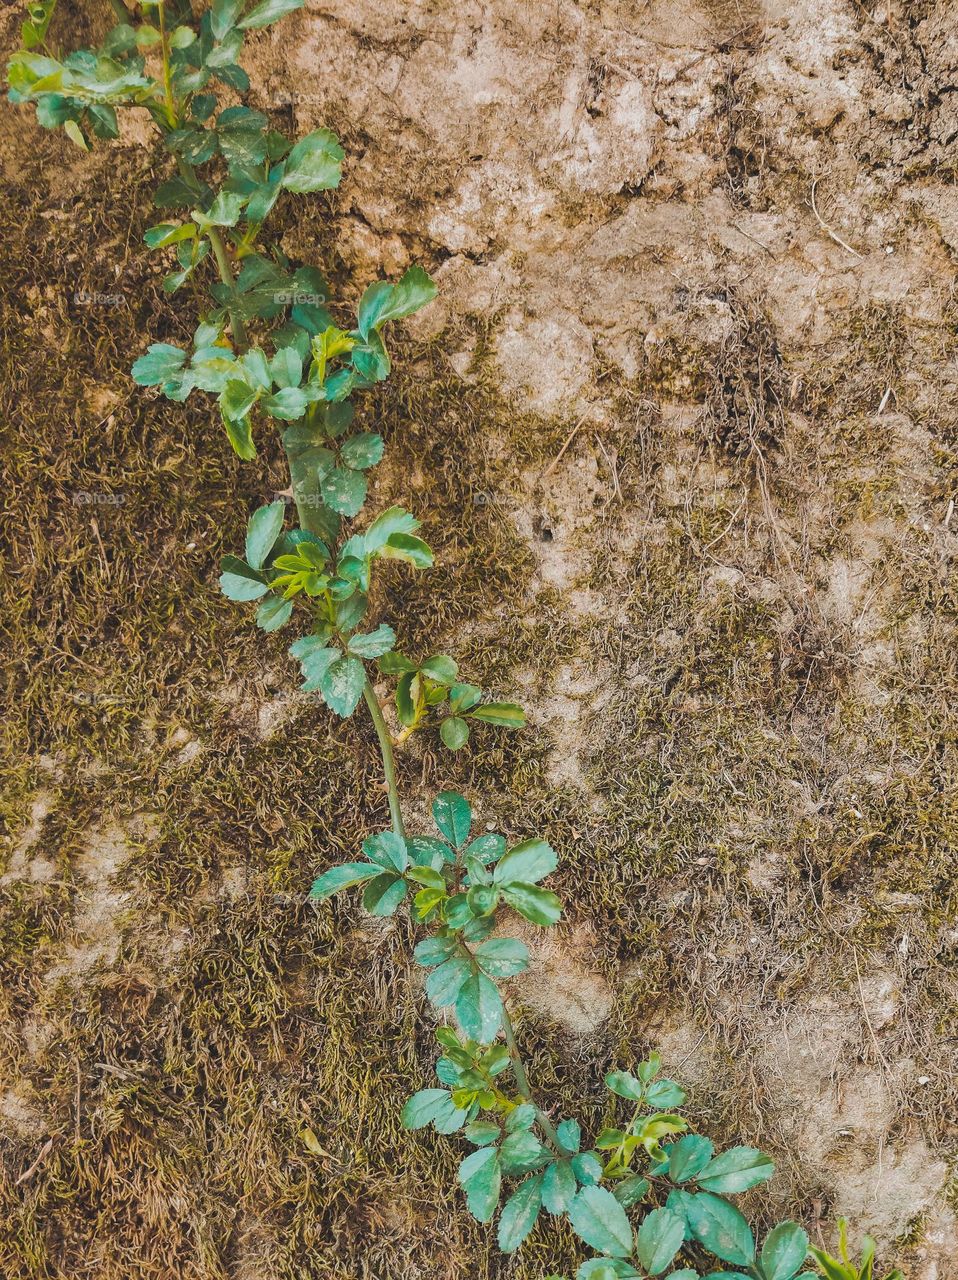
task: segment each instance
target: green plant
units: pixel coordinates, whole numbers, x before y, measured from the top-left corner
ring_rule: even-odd
[[[78,147],[118,135],[117,107],[130,106],[149,113],[177,169],[158,189],[155,203],[169,215],[144,233],[147,246],[176,255],[164,289],[210,290],[189,348],[155,342],[133,367],[134,380],[180,402],[196,391],[216,396],[225,432],[239,459],[252,459],[263,427],[275,424],[287,458],[296,522],[289,524],[284,498],[260,507],[249,518],[243,556],[224,556],[219,586],[230,601],[255,605],[257,626],[272,633],[299,619],[303,632],[291,646],[307,692],[315,692],[336,715],[348,718],[364,700],[381,746],[391,826],[363,841],[364,859],[330,868],[312,886],[315,900],[361,885],[365,910],[388,917],[410,896],[413,916],[429,933],[414,950],[434,1006],[453,1010],[458,1028],[439,1027],[438,1086],[414,1093],[402,1112],[406,1128],[461,1134],[473,1147],[458,1170],[468,1209],[483,1223],[498,1216],[498,1245],[511,1253],[526,1239],[542,1212],[565,1220],[595,1255],[578,1267],[578,1280],[650,1276],[801,1280],[809,1253],[829,1278],[871,1280],[873,1246],[858,1271],[843,1263],[811,1247],[801,1225],[783,1221],[759,1245],[732,1197],[766,1181],[775,1169],[769,1156],[744,1145],[716,1155],[710,1139],[690,1131],[682,1087],[661,1075],[657,1056],[607,1075],[610,1123],[588,1144],[575,1118],[554,1119],[535,1096],[499,985],[521,974],[530,962],[526,944],[503,933],[512,912],[539,929],[556,925],[563,905],[543,883],[558,864],[549,843],[534,837],[512,846],[496,833],[473,835],[471,806],[462,795],[444,791],[432,806],[438,835],[406,833],[393,751],[413,733],[434,725],[447,748],[462,749],[476,724],[519,729],[525,716],[517,704],[487,700],[445,653],[412,659],[397,649],[394,626],[376,617],[376,575],[393,560],[423,570],[434,560],[413,513],[392,506],[359,529],[352,524],[365,506],[368,473],[384,456],[382,436],[356,427],[354,397],[390,375],[386,328],[431,302],[436,289],[424,270],[412,266],[398,282],[375,281],[363,292],[352,327],[339,327],[330,308],[326,280],[315,267],[295,265],[261,233],[281,197],[330,191],[340,180],[343,152],[334,134],[322,128],[291,144],[262,113],[242,105],[218,106],[216,86],[243,96],[250,84],[239,62],[245,32],[270,25],[304,0],[216,0],[197,22],[184,0],[144,0],[142,22],[124,12],[99,48],[56,57],[46,48],[53,3],[35,5],[8,73],[13,102],[32,102],[44,127],[61,127]],[[394,737],[370,677],[370,663],[393,685],[392,712],[400,729]],[[715,1272],[713,1258],[733,1268]]]
[[[847,1221],[840,1217],[837,1222],[839,1234],[839,1248],[840,1258],[814,1246],[810,1246],[810,1252],[826,1280],[873,1280],[874,1273],[875,1241],[869,1236],[863,1237],[861,1260],[857,1265],[849,1259],[847,1244]],[[886,1276],[885,1280],[904,1280],[903,1273],[896,1268]]]

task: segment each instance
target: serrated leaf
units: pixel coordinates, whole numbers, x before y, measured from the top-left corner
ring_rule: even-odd
[[[319,684],[319,691],[327,705],[337,714],[344,718],[349,717],[355,709],[361,696],[365,682],[365,671],[361,661],[352,657],[340,657],[331,663],[324,672]]]
[[[767,1180],[773,1175],[775,1166],[770,1157],[753,1147],[739,1146],[714,1157],[697,1177],[698,1184],[703,1190],[724,1194],[738,1193]]]
[[[754,1238],[746,1220],[735,1206],[713,1194],[704,1192],[694,1195],[686,1195],[684,1199],[684,1211],[692,1236],[717,1257],[734,1265],[747,1266],[753,1262],[755,1251]]]
[[[646,1094],[646,1100],[649,1106],[662,1110],[681,1106],[686,1101],[686,1093],[676,1082],[666,1079],[655,1081],[649,1085]]]
[[[493,1147],[483,1147],[467,1156],[460,1166],[457,1176],[465,1192],[469,1211],[479,1222],[489,1222],[493,1216],[499,1201],[501,1186],[501,1171],[497,1149]]]
[[[285,504],[282,499],[261,507],[252,514],[248,523],[245,546],[246,558],[251,567],[257,570],[262,568],[282,529],[285,512]]]
[[[432,1121],[441,1105],[450,1098],[446,1089],[432,1088],[419,1091],[408,1099],[401,1112],[401,1122],[406,1129],[415,1130],[425,1127]]]
[[[273,598],[264,602],[257,611],[256,618],[257,626],[266,632],[272,632],[278,630],[284,626],[291,616],[293,609],[293,600],[284,600],[280,598]]]
[[[323,500],[331,509],[339,514],[350,517],[355,516],[363,506],[367,492],[367,484],[362,472],[343,467],[334,467],[321,478],[320,486]]]
[[[534,885],[521,883],[510,883],[501,887],[503,894],[510,905],[532,923],[545,927],[554,924],[561,918],[562,910],[561,902],[554,893]]]
[[[403,560],[417,568],[429,568],[434,562],[433,554],[427,543],[414,535],[403,533],[392,533],[377,553],[383,558]],[[349,474],[358,475],[353,472]]]
[[[533,838],[522,842],[505,854],[497,863],[494,872],[494,881],[497,885],[508,886],[515,883],[534,884],[554,871],[557,865],[557,855],[550,845],[544,840]]]
[[[383,437],[374,433],[361,433],[351,437],[342,444],[341,455],[344,463],[350,468],[364,470],[376,465],[382,458],[384,451]]]
[[[461,989],[472,973],[471,965],[465,956],[456,954],[433,970],[426,979],[425,988],[429,998],[436,1007],[441,1008],[454,1004]]]
[[[527,969],[529,962],[529,951],[523,942],[513,938],[495,938],[482,943],[474,952],[478,964],[489,977],[495,980],[507,979]]]
[[[610,1256],[626,1258],[633,1253],[633,1237],[632,1230],[624,1210],[609,1191],[597,1186],[585,1186],[577,1193],[569,1208],[568,1215],[571,1226],[583,1241],[599,1252]]]
[[[512,1195],[503,1207],[498,1227],[497,1237],[500,1249],[506,1253],[513,1253],[528,1236],[536,1223],[541,1205],[541,1177],[535,1176],[525,1180]]]
[[[392,915],[407,893],[408,886],[402,877],[385,872],[371,881],[367,886],[363,896],[363,908],[373,916],[384,917]]]
[[[227,598],[236,602],[248,602],[260,598],[269,588],[264,576],[236,557],[226,555],[221,561],[221,576],[219,580],[220,589]]]
[[[668,1147],[669,1175],[675,1183],[683,1183],[692,1179],[705,1168],[711,1159],[714,1151],[713,1143],[707,1138],[701,1135],[689,1134]]]
[[[618,1096],[635,1101],[641,1100],[644,1095],[644,1089],[642,1084],[632,1073],[624,1071],[612,1071],[605,1076],[605,1083],[607,1088]]]
[[[147,352],[134,363],[131,373],[135,382],[144,386],[161,384],[169,381],[179,373],[186,361],[186,352],[170,344],[158,343],[150,345]]]
[[[766,1238],[761,1253],[761,1266],[765,1280],[791,1280],[804,1263],[809,1251],[809,1239],[807,1234],[799,1224],[792,1222],[782,1222],[771,1230]]]
[[[443,720],[440,727],[440,737],[446,747],[453,751],[461,749],[468,740],[470,731],[467,723],[459,717],[450,717]]]
[[[559,1160],[551,1163],[543,1173],[542,1189],[541,1196],[543,1205],[549,1213],[558,1216],[565,1213],[577,1189],[577,1182],[569,1161]]]
[[[643,1220],[636,1237],[636,1256],[643,1267],[652,1276],[658,1275],[668,1267],[684,1242],[686,1224],[683,1218],[664,1208],[651,1210]]]
[[[374,631],[361,635],[354,635],[349,638],[348,645],[349,651],[364,659],[372,659],[380,657],[395,645],[396,636],[394,630],[386,624],[380,624]]]
[[[349,888],[372,879],[379,874],[381,869],[373,864],[356,862],[341,865],[331,868],[316,879],[311,888],[310,897],[317,900],[322,900],[343,889]]]
[[[455,1008],[457,1020],[467,1036],[483,1044],[488,1043],[495,1037],[501,1025],[503,1009],[502,1001],[497,988],[483,973],[470,975],[461,988],[456,999]]]
[[[264,27],[277,21],[284,16],[304,6],[305,0],[263,0],[257,5],[237,24],[242,29],[255,29]]]
[[[516,704],[508,703],[488,703],[476,707],[470,711],[471,718],[501,727],[516,729],[523,727],[526,723],[526,716],[524,710]]]
[[[329,129],[320,129],[309,134],[296,143],[288,155],[281,184],[287,189],[297,193],[313,192],[335,188],[339,184],[344,153],[335,135]],[[284,3],[288,0],[266,0],[266,3]]]

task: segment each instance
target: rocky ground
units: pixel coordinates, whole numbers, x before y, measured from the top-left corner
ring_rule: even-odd
[[[724,1139],[763,1144],[779,1161],[770,1211],[795,1213],[827,1242],[843,1212],[915,1280],[958,1278],[958,995],[956,984],[958,324],[958,24],[945,1],[615,0],[313,2],[252,45],[253,102],[289,132],[336,127],[349,157],[342,188],[280,214],[286,252],[325,267],[348,302],[369,278],[420,262],[436,274],[440,300],[408,326],[395,377],[364,411],[385,426],[389,449],[373,501],[406,500],[422,514],[441,566],[385,601],[411,645],[442,642],[468,672],[527,704],[533,726],[521,737],[480,736],[468,759],[413,741],[400,766],[415,815],[441,786],[461,786],[509,834],[544,833],[558,847],[569,920],[512,999],[545,1097],[599,1123],[604,1072],[655,1048],[692,1091],[695,1120]],[[164,160],[140,122],[89,158],[11,106],[2,113],[5,614],[11,662],[2,742],[8,851],[0,865],[0,1148],[4,1164],[0,1264],[4,1277],[212,1280],[533,1278],[572,1267],[573,1241],[545,1224],[509,1263],[449,1192],[457,1144],[399,1131],[398,1105],[432,1070],[431,1014],[410,961],[407,925],[373,928],[357,909],[305,906],[309,881],[382,821],[375,754],[362,726],[341,726],[300,695],[280,638],[258,638],[212,590],[219,554],[234,547],[248,509],[285,484],[276,455],[241,469],[207,409],[152,400],[129,382],[128,366],[149,340],[183,337],[191,324],[159,289],[162,267],[140,243]],[[78,44],[108,22],[94,7],[61,15],[58,40]]]

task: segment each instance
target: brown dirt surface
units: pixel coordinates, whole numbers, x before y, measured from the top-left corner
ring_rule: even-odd
[[[842,1212],[913,1280],[958,1278],[958,577],[958,187],[958,26],[950,0],[461,0],[309,0],[306,9],[250,41],[251,102],[293,134],[323,124],[339,130],[349,160],[340,190],[278,207],[285,252],[325,269],[348,304],[369,278],[420,262],[436,274],[441,298],[404,330],[392,379],[361,408],[388,438],[371,502],[413,505],[439,558],[431,575],[391,578],[381,606],[410,650],[443,644],[470,677],[524,701],[532,725],[522,736],[479,731],[460,757],[414,738],[399,764],[412,815],[441,787],[458,786],[510,837],[543,833],[558,849],[567,920],[511,995],[521,1040],[547,1104],[594,1127],[604,1120],[603,1074],[655,1048],[692,1093],[691,1116],[720,1142],[761,1143],[779,1167],[757,1214],[796,1216],[827,1243]],[[355,905],[308,906],[309,882],[385,821],[373,740],[362,723],[339,724],[301,694],[281,637],[263,637],[215,591],[218,556],[237,547],[249,509],[286,485],[276,445],[240,466],[203,398],[178,406],[133,386],[127,370],[148,342],[187,338],[195,302],[162,294],[163,263],[141,243],[166,160],[140,120],[87,157],[9,104],[0,112],[4,627],[7,696],[0,741],[6,847],[0,859],[0,1275],[10,1280],[525,1280],[573,1270],[574,1239],[545,1221],[508,1261],[451,1192],[460,1144],[399,1128],[403,1098],[432,1082],[433,1025],[403,919],[373,928]],[[107,6],[63,7],[52,36],[70,48],[105,30]],[[0,18],[4,49],[15,47],[18,14]]]

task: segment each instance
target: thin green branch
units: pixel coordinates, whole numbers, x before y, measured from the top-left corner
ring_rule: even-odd
[[[364,684],[363,695],[370,713],[379,742],[382,757],[392,825],[396,834],[405,839],[405,830],[399,797],[395,761],[391,736],[373,687],[367,676]]]

